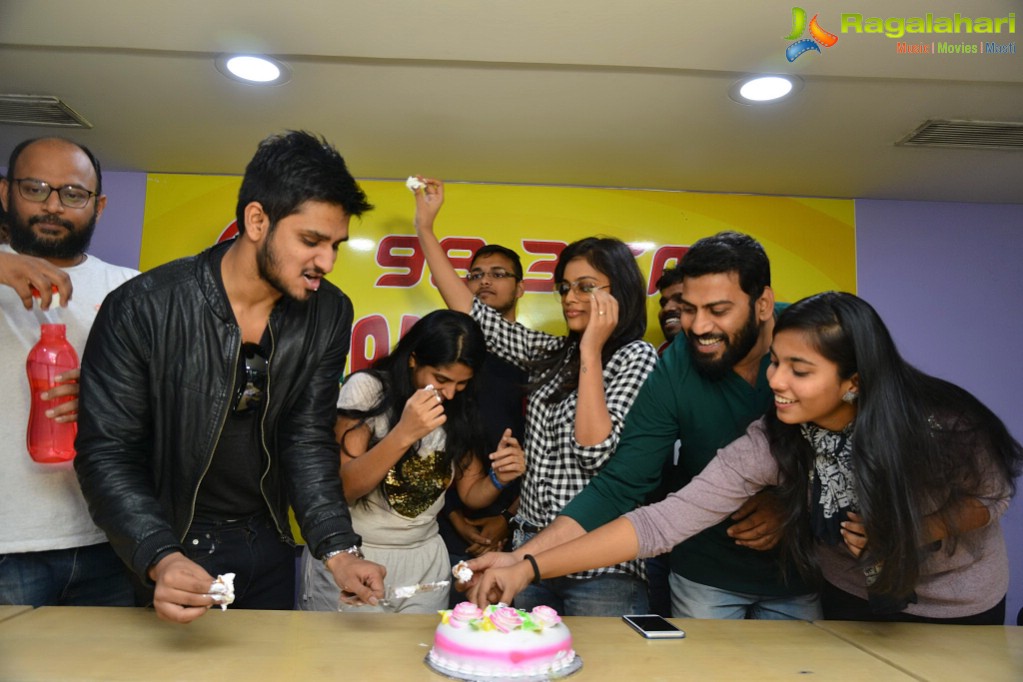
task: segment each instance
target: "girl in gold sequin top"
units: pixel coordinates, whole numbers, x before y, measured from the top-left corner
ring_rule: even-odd
[[[508,432],[495,453],[486,453],[477,410],[473,378],[485,359],[485,342],[477,323],[464,313],[442,310],[429,313],[409,330],[390,355],[379,360],[369,369],[349,376],[341,390],[336,431],[341,445],[341,476],[354,527],[363,539],[362,548],[368,559],[385,565],[388,585],[401,586],[450,578],[448,556],[435,519],[443,505],[445,490],[453,483],[467,508],[481,508],[494,501],[502,488],[525,472],[525,456],[516,439]],[[336,610],[340,596],[328,573],[308,554],[304,559],[300,609]],[[397,604],[398,612],[430,613],[446,607],[448,595],[444,590],[418,594]],[[375,610],[374,607],[341,605],[341,609]]]

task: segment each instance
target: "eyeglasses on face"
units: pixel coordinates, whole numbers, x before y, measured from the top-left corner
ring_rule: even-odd
[[[246,343],[241,347],[245,365],[245,383],[240,385],[236,393],[234,412],[238,414],[244,414],[261,406],[264,400],[267,380],[267,372],[268,364],[260,346],[252,343]]]
[[[474,270],[468,273],[465,278],[467,282],[476,282],[482,280],[485,276],[493,280],[500,280],[508,278],[518,279],[514,273],[501,268],[493,268],[488,271],[480,270]]]
[[[18,186],[21,196],[26,200],[37,203],[45,203],[53,192],[57,192],[60,201],[66,208],[82,208],[86,206],[91,198],[98,194],[77,186],[69,185],[61,187],[55,187],[43,181],[29,178],[13,179]]]
[[[564,281],[557,283],[554,289],[555,295],[562,297],[566,296],[569,292],[574,290],[577,294],[588,295],[600,289],[609,289],[611,285],[598,285],[594,282],[585,280],[578,280],[573,282]]]

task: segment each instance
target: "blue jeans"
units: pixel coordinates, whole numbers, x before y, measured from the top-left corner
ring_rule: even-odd
[[[629,614],[643,614],[648,612],[647,588],[643,581],[635,577],[618,573],[582,579],[575,579],[564,577],[544,580],[538,585],[529,585],[514,598],[514,606],[528,611],[539,605],[547,605],[557,610],[560,614],[570,616],[619,616]]]
[[[529,610],[539,605],[546,605],[557,610],[561,615],[574,616],[616,616],[647,613],[649,608],[646,582],[638,578],[620,573],[615,573],[580,579],[565,577],[543,580],[537,585],[529,585],[514,598],[514,605],[518,608]],[[517,529],[515,533],[516,546],[523,544],[534,535]]]
[[[281,537],[269,515],[260,515],[244,519],[212,522],[195,520],[183,542],[188,557],[200,565],[213,577],[230,572],[235,573],[235,601],[231,607],[245,609],[290,610],[294,607],[296,579],[296,550]]]
[[[673,571],[669,577],[673,617],[685,618],[722,619],[806,620],[819,620],[822,616],[819,594],[814,593],[802,595],[768,596],[732,592],[687,580]]]
[[[134,594],[128,571],[107,542],[83,547],[0,555],[0,604],[42,606],[135,606]]]

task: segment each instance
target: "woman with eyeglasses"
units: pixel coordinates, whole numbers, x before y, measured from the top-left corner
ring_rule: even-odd
[[[507,568],[488,570],[471,593],[478,601],[507,600],[538,576],[553,576],[641,556],[653,556],[727,517],[756,491],[774,485],[787,513],[781,539],[784,556],[807,577],[823,576],[822,605],[826,619],[1003,625],[1009,575],[1006,548],[998,519],[1008,507],[1023,460],[1023,449],[995,414],[964,389],[916,370],[901,357],[884,323],[869,304],[852,294],[829,292],[801,300],[782,312],[775,327],[768,378],[776,399],[773,409],[741,438],[722,449],[697,478],[659,504],[640,508],[575,540]]]
[[[465,506],[475,509],[493,503],[503,488],[524,473],[525,456],[517,441],[507,432],[497,451],[488,456],[477,407],[473,378],[484,361],[486,345],[478,325],[466,314],[440,309],[421,318],[399,341],[391,354],[377,360],[370,369],[351,374],[340,390],[336,430],[341,452],[340,473],[354,528],[362,537],[362,549],[367,558],[386,567],[389,587],[401,587],[447,580],[451,577],[447,551],[436,522],[449,485],[454,485]],[[344,600],[329,571],[306,550],[303,555],[300,610],[383,610]],[[448,589],[439,589],[396,600],[387,609],[405,613],[433,613],[448,606]]]
[[[515,518],[514,546],[522,545],[552,521],[562,509],[601,470],[615,451],[627,414],[640,387],[656,363],[656,350],[642,339],[646,326],[644,279],[630,249],[619,239],[592,237],[573,242],[562,251],[553,275],[567,329],[567,336],[554,336],[502,319],[501,315],[474,297],[450,263],[432,228],[444,199],[444,186],[440,180],[420,178],[425,186],[415,191],[416,206],[415,229],[438,288],[450,309],[470,313],[481,326],[490,352],[527,371],[530,378],[524,443],[529,465],[521,485],[520,506]],[[581,573],[531,586],[517,597],[516,605],[527,610],[544,603],[567,615],[616,615],[647,612],[646,580],[638,562],[628,561],[612,567]]]

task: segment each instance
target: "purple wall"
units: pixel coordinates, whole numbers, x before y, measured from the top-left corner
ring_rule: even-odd
[[[143,173],[111,172],[103,172],[103,190],[108,198],[105,210],[98,222],[89,252],[108,262],[125,267],[138,268],[139,264],[142,230],[146,193],[147,175]]]
[[[1017,439],[1023,439],[1023,362],[1019,349],[1023,339],[1023,205],[957,204],[858,200],[856,205],[858,293],[875,306],[886,322],[906,358],[923,370],[954,382],[971,391],[1002,418]],[[1020,493],[1002,522],[1010,557],[1011,582],[1007,607],[1007,622],[1014,623],[1023,600],[1023,480]]]

